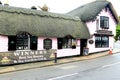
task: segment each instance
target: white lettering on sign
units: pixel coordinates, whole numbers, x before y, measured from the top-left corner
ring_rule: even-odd
[[[56,50],[50,50],[48,51],[44,50],[41,50],[37,51],[16,51],[14,52],[14,56],[17,57],[17,60],[14,60],[14,63],[21,63],[35,61],[46,60],[50,59],[50,55],[56,52]]]

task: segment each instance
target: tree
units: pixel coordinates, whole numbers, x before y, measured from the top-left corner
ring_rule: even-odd
[[[120,36],[120,24],[118,24],[116,28],[116,33],[115,40],[117,41]],[[120,20],[120,17],[119,18]]]

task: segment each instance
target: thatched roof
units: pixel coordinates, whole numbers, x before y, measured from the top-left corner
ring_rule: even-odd
[[[82,19],[81,20],[86,22],[87,21],[91,20],[95,20],[97,15],[101,12],[100,11],[106,7],[108,7],[112,14],[112,15],[118,24],[119,20],[118,17],[112,5],[109,1],[103,0],[104,1],[100,0],[98,0],[93,2],[92,2],[85,5],[79,7],[67,13],[68,14],[76,16],[78,16]]]
[[[19,8],[7,6],[0,6],[0,34],[3,35],[15,35],[20,32],[23,31],[30,33],[30,34],[35,36],[50,37],[63,37],[67,35],[70,35],[76,38],[84,38],[86,39],[90,37],[90,35],[87,26],[78,18],[80,17],[67,16],[69,15],[53,13],[36,10],[30,9]]]

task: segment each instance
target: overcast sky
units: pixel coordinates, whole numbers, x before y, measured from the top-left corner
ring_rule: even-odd
[[[45,3],[50,9],[49,10],[50,12],[61,13],[66,13],[80,6],[90,2],[94,1],[96,0],[1,0],[2,3],[8,2],[10,6],[13,6],[27,8],[31,8],[31,6],[37,6],[35,7],[40,6],[42,7]],[[111,2],[112,2],[113,5],[118,15],[120,16],[120,0],[107,0]]]

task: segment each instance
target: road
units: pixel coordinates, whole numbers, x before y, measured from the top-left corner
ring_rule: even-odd
[[[120,41],[118,41],[114,43],[113,47],[116,49],[120,49]]]
[[[10,73],[0,74],[0,80],[120,80],[120,53],[115,54],[111,55],[98,58],[89,60],[81,61],[70,63],[64,64],[53,66],[46,67],[33,69],[20,71],[12,72]],[[120,43],[116,43],[115,45],[117,45],[114,47],[119,48],[118,44]]]
[[[88,60],[76,62],[65,64],[60,65],[52,66],[41,68],[34,69],[21,71],[14,72],[2,74],[0,74],[0,80],[120,80],[120,53],[119,53],[112,55],[98,58],[96,59]]]

